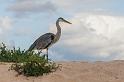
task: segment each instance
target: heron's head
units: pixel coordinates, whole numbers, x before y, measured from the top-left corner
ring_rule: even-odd
[[[69,24],[73,24],[61,17],[57,19],[59,20],[59,21],[68,23]]]

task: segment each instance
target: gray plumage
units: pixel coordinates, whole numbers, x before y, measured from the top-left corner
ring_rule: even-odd
[[[52,33],[47,33],[41,36],[30,46],[29,51],[33,51],[31,50],[36,49],[40,50],[45,49],[50,46],[53,42],[55,35]],[[47,36],[47,37],[46,38],[46,36]]]
[[[28,50],[28,51],[32,51],[34,49],[40,50],[47,49],[47,54],[46,55],[48,60],[48,48],[52,45],[58,41],[61,35],[61,28],[59,24],[59,22],[65,22],[70,24],[72,24],[61,17],[57,19],[59,20],[56,21],[57,33],[55,34],[51,33],[47,33],[41,36],[32,44]]]

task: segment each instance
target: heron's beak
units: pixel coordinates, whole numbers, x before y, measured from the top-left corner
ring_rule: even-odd
[[[63,21],[69,24],[73,24],[72,23],[64,19]]]

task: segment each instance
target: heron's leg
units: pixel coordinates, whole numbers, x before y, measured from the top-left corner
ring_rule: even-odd
[[[47,51],[47,55],[46,53],[47,60],[48,62],[48,48],[46,49]]]

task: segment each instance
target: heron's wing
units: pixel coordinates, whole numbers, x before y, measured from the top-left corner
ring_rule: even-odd
[[[33,50],[34,48],[39,49],[44,49],[48,47],[50,44],[51,46],[51,44],[53,40],[55,35],[51,33],[47,33],[41,36],[30,46],[29,51]]]
[[[47,33],[43,35],[38,38],[37,41],[36,47],[42,49],[47,48],[52,42],[54,38],[54,34],[51,33]]]

